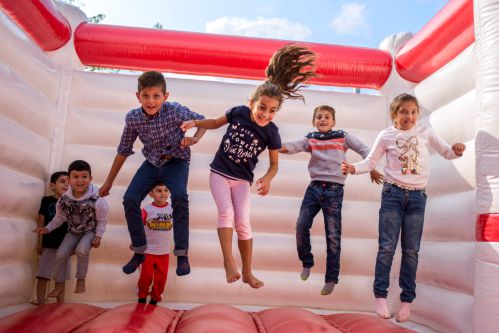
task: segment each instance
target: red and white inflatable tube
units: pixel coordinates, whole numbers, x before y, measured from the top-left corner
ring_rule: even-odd
[[[52,51],[58,49],[66,44],[70,40],[71,34],[71,28],[69,22],[54,4],[52,0],[37,0],[23,1],[1,0],[0,6],[5,13],[20,27],[45,51]]]
[[[260,80],[264,78],[264,71],[272,54],[280,47],[291,41],[174,31],[83,23],[75,31],[74,43],[76,51],[82,63],[88,66],[106,67],[137,70],[157,70],[165,72]],[[322,76],[313,80],[315,84],[379,89],[386,81],[392,68],[392,57],[386,52],[375,49],[313,43],[302,43],[309,46],[319,55],[317,72]]]
[[[401,77],[412,82],[419,83],[453,59],[474,41],[473,18],[473,1],[469,0],[452,0],[434,17],[411,39],[402,47],[396,55],[395,64],[397,70]]]

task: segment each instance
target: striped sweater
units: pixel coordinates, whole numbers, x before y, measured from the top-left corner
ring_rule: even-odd
[[[344,184],[346,176],[341,173],[341,161],[346,160],[346,150],[352,149],[364,158],[369,154],[369,148],[357,138],[341,130],[336,130],[325,133],[315,132],[309,133],[305,138],[296,141],[286,142],[282,145],[288,150],[288,154],[294,154],[300,152],[309,152],[311,155],[308,167],[310,177],[312,181],[317,180],[326,181]]]

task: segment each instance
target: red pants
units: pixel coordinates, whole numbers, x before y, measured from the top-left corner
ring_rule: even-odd
[[[167,277],[169,266],[169,254],[161,255],[145,254],[145,259],[141,266],[141,272],[138,284],[138,298],[146,298],[149,294],[153,300],[157,302],[161,301],[161,296],[164,290],[167,279]],[[150,291],[151,282],[152,284],[152,290]]]

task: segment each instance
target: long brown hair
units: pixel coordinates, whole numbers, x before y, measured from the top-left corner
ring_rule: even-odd
[[[305,99],[302,95],[298,93],[300,89],[308,85],[307,82],[310,78],[317,76],[315,72],[315,64],[316,54],[307,47],[292,43],[282,47],[274,53],[270,60],[265,72],[267,79],[265,82],[257,87],[251,96],[250,100],[255,103],[262,95],[279,100],[279,107],[285,98],[294,99]]]

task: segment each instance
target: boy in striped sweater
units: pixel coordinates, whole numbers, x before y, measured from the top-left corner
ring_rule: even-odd
[[[346,159],[346,150],[352,149],[364,158],[369,154],[369,148],[358,139],[342,130],[331,130],[335,125],[335,109],[324,104],[315,108],[312,122],[317,131],[309,133],[301,140],[283,143],[280,153],[294,154],[300,152],[309,152],[311,156],[308,166],[311,181],[305,193],[296,226],[296,239],[298,255],[303,267],[301,274],[301,280],[307,280],[310,274],[310,270],[314,265],[314,259],[311,251],[310,232],[314,218],[321,209],[324,215],[327,249],[327,255],[325,283],[321,291],[322,296],[331,294],[338,281],[340,265],[341,239],[341,212],[344,192],[343,187],[346,178],[341,169],[341,162]],[[383,177],[378,171],[372,170],[370,179],[378,184],[382,183]]]

